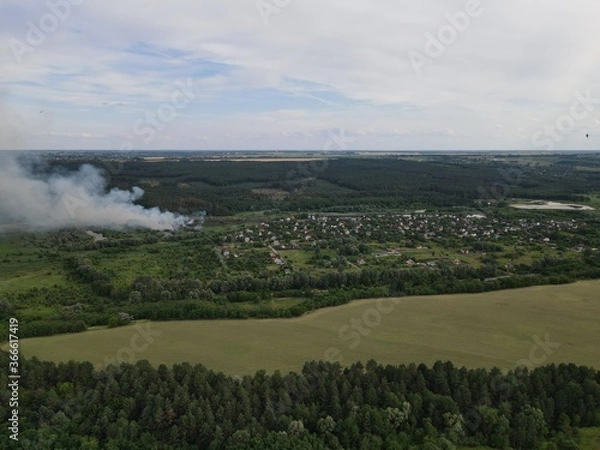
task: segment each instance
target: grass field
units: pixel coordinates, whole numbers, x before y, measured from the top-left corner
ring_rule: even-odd
[[[579,430],[579,449],[584,450],[600,450],[600,428],[596,427],[597,428],[585,428]],[[459,447],[459,450],[492,450],[491,448],[487,447]],[[546,445],[542,445],[542,450],[546,449],[548,447]]]
[[[59,284],[65,280],[60,271],[60,264],[53,261],[43,260],[38,257],[38,249],[20,235],[7,235],[0,238],[0,291],[23,292],[35,285],[37,288],[49,287],[55,284]]]
[[[99,366],[113,360],[130,362],[135,359],[147,359],[154,364],[184,362],[201,363],[210,368],[234,375],[249,374],[261,369],[287,371],[300,369],[306,360],[337,360],[347,365],[357,360],[367,361],[372,358],[382,363],[432,363],[438,360],[450,360],[456,365],[510,369],[521,363],[531,367],[552,362],[570,362],[600,368],[600,353],[597,344],[600,333],[600,280],[554,286],[543,286],[478,294],[410,297],[394,300],[361,300],[339,307],[322,309],[299,318],[287,319],[160,322],[109,329],[100,329],[78,334],[26,339],[21,340],[21,349],[24,356],[57,361],[88,360]],[[156,335],[147,338],[145,333],[138,331],[149,326]]]
[[[600,450],[600,428],[589,428],[580,430],[580,446],[582,450]]]

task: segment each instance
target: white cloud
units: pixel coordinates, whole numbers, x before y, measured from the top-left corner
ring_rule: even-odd
[[[82,148],[117,147],[124,133],[130,133],[136,120],[168,99],[176,80],[192,77],[197,81],[197,99],[160,133],[148,147],[183,148],[322,148],[322,130],[342,127],[352,135],[372,128],[355,144],[375,148],[531,148],[530,137],[539,126],[532,117],[544,124],[568,110],[575,92],[598,86],[596,81],[600,75],[596,47],[600,34],[596,23],[600,4],[591,0],[581,0],[576,6],[555,0],[496,1],[482,2],[483,14],[471,18],[468,27],[418,77],[408,59],[409,51],[423,52],[425,33],[437,34],[449,21],[447,16],[465,10],[466,0],[416,2],[408,0],[337,0],[292,2],[264,24],[253,1],[241,0],[198,2],[183,0],[169,2],[126,0],[87,1],[73,8],[69,17],[19,64],[10,54],[10,39],[26,40],[26,19],[37,23],[48,7],[42,2],[9,0],[5,5],[9,14],[0,19],[0,48],[5,48],[0,73],[0,90],[11,94],[4,101],[32,126],[39,120],[35,116],[43,106],[52,114],[52,123],[38,135],[24,136],[28,146]],[[575,147],[591,144],[573,139],[564,142]],[[589,116],[589,126],[600,114]]]

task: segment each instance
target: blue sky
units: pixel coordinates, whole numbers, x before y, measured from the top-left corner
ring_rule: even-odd
[[[527,150],[598,149],[600,141],[600,61],[598,57],[600,3],[582,0],[575,5],[553,0],[428,1],[390,0],[251,0],[158,2],[153,0],[2,0],[0,16],[0,149],[261,149],[274,150],[331,148],[331,135],[345,136],[334,144],[337,149],[386,150],[522,149]]]

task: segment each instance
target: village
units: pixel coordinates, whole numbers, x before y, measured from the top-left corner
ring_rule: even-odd
[[[340,263],[340,257],[344,260],[342,265],[354,267],[369,265],[391,264],[383,261],[389,259],[406,266],[424,266],[435,267],[441,264],[479,264],[491,255],[509,248],[520,249],[515,256],[522,256],[526,251],[548,249],[577,252],[597,249],[586,245],[576,236],[581,224],[576,218],[529,218],[487,217],[483,214],[427,212],[422,211],[400,214],[347,215],[331,214],[306,214],[276,218],[241,227],[236,231],[223,236],[222,257],[227,258],[238,258],[245,249],[267,249],[271,262],[287,272],[292,268],[288,258],[293,256],[296,263],[300,261],[318,267],[330,267]],[[510,269],[512,258],[508,257],[505,266]],[[309,258],[300,254],[308,252],[313,256]]]

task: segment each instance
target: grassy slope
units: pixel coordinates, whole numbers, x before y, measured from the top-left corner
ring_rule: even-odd
[[[356,341],[340,331],[355,321],[377,321],[376,300],[362,300],[340,307],[323,309],[300,318],[238,321],[193,321],[152,323],[151,328],[162,333],[146,348],[135,353],[135,359],[147,359],[156,364],[182,362],[199,363],[230,374],[247,374],[262,369],[298,370],[306,360],[331,359],[328,349],[337,348],[343,364],[372,358],[383,363],[432,363],[438,360],[451,360],[454,364],[475,367],[497,366],[505,369],[514,368],[519,361],[533,358],[535,364],[566,361],[600,368],[600,352],[596,344],[600,329],[600,323],[596,318],[600,316],[600,281],[588,281],[568,285],[536,287],[488,293],[402,298],[389,314],[382,314],[380,325],[365,329],[369,334]],[[89,360],[101,366],[108,358],[122,357],[127,362],[134,353],[127,350],[138,333],[134,325],[110,330],[94,330],[87,333],[21,340],[21,350],[25,355],[54,360]],[[534,335],[543,338],[546,334],[561,347],[551,349],[550,356],[535,346]],[[391,302],[387,299],[383,307],[390,308]],[[134,341],[134,345],[142,345],[144,341]]]

